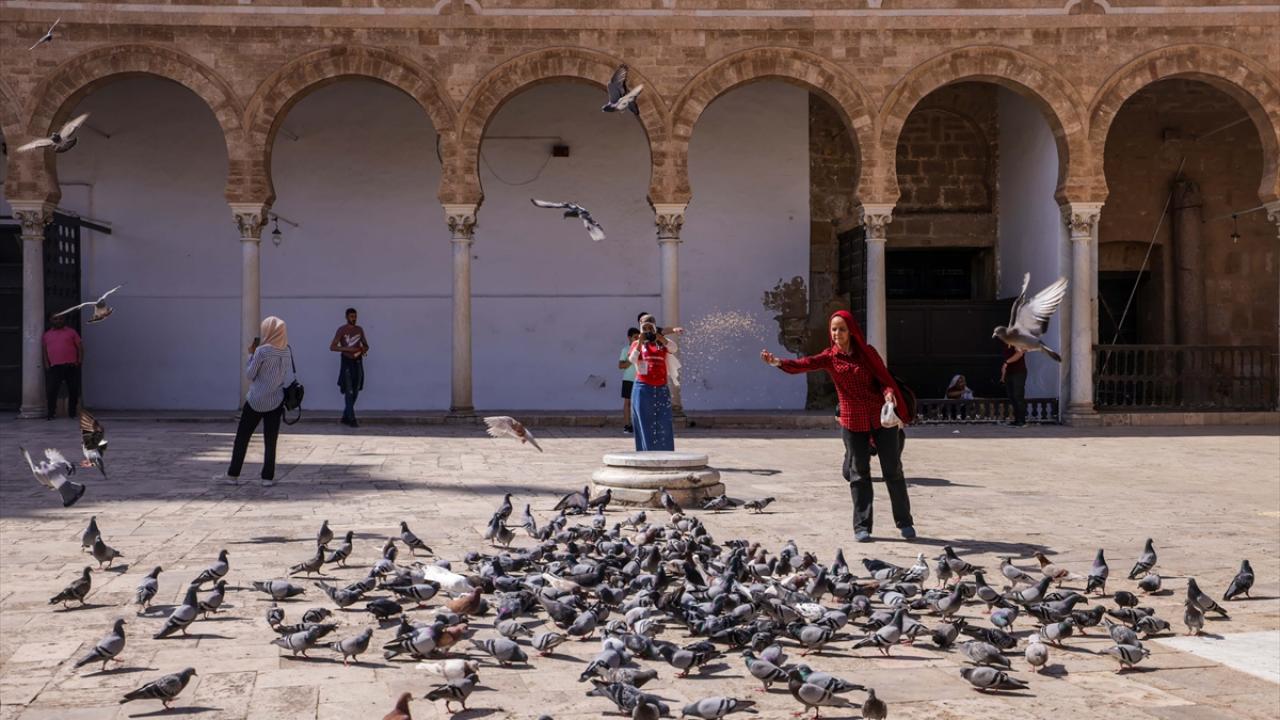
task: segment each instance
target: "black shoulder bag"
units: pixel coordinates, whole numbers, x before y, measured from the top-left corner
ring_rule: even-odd
[[[291,367],[295,376],[293,382],[283,389],[283,405],[286,410],[296,410],[297,413],[292,421],[288,419],[287,413],[283,414],[282,421],[287,425],[294,425],[300,420],[302,412],[302,404],[305,392],[304,386],[297,380],[296,371],[296,365],[293,359],[291,347],[288,347],[290,357]]]

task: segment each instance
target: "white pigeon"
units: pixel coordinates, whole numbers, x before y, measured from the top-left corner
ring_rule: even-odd
[[[641,85],[631,90],[627,89],[628,66],[624,64],[617,68],[609,81],[607,89],[610,101],[601,107],[603,112],[612,112],[630,109],[633,114],[639,116],[639,110],[635,101],[645,86]]]
[[[420,662],[416,665],[417,669],[423,670],[439,676],[448,681],[458,680],[470,675],[478,674],[479,662],[455,658],[451,658],[436,662]]]
[[[88,118],[90,114],[86,113],[78,116],[65,123],[60,129],[48,138],[40,138],[27,143],[17,148],[17,152],[23,152],[52,146],[56,153],[63,153],[68,151],[76,145],[78,140],[74,135],[79,128]]]
[[[1041,351],[1057,362],[1061,362],[1061,356],[1044,343],[1041,336],[1047,329],[1050,318],[1062,302],[1068,285],[1068,279],[1060,278],[1028,300],[1026,294],[1031,274],[1026,272],[1020,294],[1011,308],[1009,326],[999,326],[994,329],[992,337],[1002,341],[1025,352]]]
[[[29,48],[29,51],[33,50],[45,43],[53,41],[54,35],[54,29],[60,22],[60,18],[55,20],[55,21],[41,38]]]
[[[540,452],[543,451],[531,432],[520,422],[509,416],[493,416],[484,418],[488,434],[493,437],[509,437],[517,439],[522,443],[529,443]]]
[[[120,289],[123,285],[118,285],[105,293],[95,301],[85,302],[66,309],[55,314],[57,316],[65,315],[86,307],[92,306],[94,310],[92,318],[86,322],[93,323],[101,322],[113,313],[113,309],[106,304],[106,300],[108,296]]]
[[[548,202],[536,199],[530,199],[536,207],[551,209],[565,209],[564,217],[568,218],[575,217],[580,218],[583,224],[592,240],[598,242],[604,240],[606,236],[602,226],[597,223],[586,209],[575,203]]]
[[[69,480],[67,476],[75,473],[75,468],[57,449],[44,449],[45,459],[37,465],[26,449],[19,446],[34,477],[42,484],[60,494],[64,507],[70,507],[83,495],[86,489],[84,485]]]

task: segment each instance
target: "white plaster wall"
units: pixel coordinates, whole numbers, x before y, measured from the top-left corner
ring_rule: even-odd
[[[1025,272],[1031,272],[1030,292],[1035,292],[1069,271],[1069,243],[1066,228],[1054,195],[1057,185],[1058,163],[1057,149],[1050,127],[1038,108],[1017,94],[1001,88],[998,95],[1000,131],[998,265],[1000,298],[1017,296]],[[1044,340],[1064,357],[1063,367],[1039,352],[1028,355],[1028,375],[1026,392],[1028,397],[1061,397],[1060,374],[1065,377],[1068,331],[1067,301],[1051,320]]]

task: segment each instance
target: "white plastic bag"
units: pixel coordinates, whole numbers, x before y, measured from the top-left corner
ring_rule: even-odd
[[[883,405],[880,416],[880,425],[885,428],[901,427],[902,423],[896,412],[896,405],[891,399],[887,399]]]

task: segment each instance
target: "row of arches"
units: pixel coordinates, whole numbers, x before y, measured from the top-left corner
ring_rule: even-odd
[[[638,69],[632,68],[632,85],[646,84],[639,119],[648,140],[651,160],[649,198],[653,203],[688,202],[692,194],[688,177],[688,145],[699,116],[716,98],[741,85],[764,80],[783,80],[819,94],[838,111],[858,153],[858,175],[852,193],[863,202],[893,203],[899,195],[894,157],[901,131],[915,105],[936,89],[959,81],[988,81],[1017,92],[1039,108],[1052,129],[1059,155],[1058,202],[1101,202],[1108,192],[1100,158],[1110,125],[1126,99],[1153,81],[1179,77],[1203,80],[1228,93],[1246,109],[1263,142],[1264,168],[1258,194],[1264,203],[1280,198],[1280,81],[1249,57],[1224,47],[1180,44],[1144,54],[1114,71],[1089,99],[1048,63],[1014,49],[976,45],[945,52],[915,67],[888,91],[880,104],[852,73],[824,58],[795,48],[763,47],[736,52],[699,72],[668,102]],[[489,71],[456,107],[431,69],[391,51],[363,46],[342,46],[305,53],[272,73],[245,104],[215,71],[183,52],[159,46],[137,44],[99,48],[69,59],[38,84],[23,112],[9,88],[0,82],[0,126],[9,140],[50,134],[92,90],[122,75],[152,75],[172,80],[191,90],[210,107],[223,133],[228,157],[226,196],[230,202],[272,203],[275,195],[270,172],[273,140],[290,108],[315,89],[344,78],[363,77],[389,84],[415,99],[440,135],[442,170],[439,198],[443,203],[479,203],[483,197],[479,169],[479,149],[489,123],[507,101],[532,85],[564,79],[603,87],[621,60],[596,51],[570,47],[549,48],[518,56]],[[5,194],[11,198],[57,200],[57,171],[51,154],[10,154]]]

